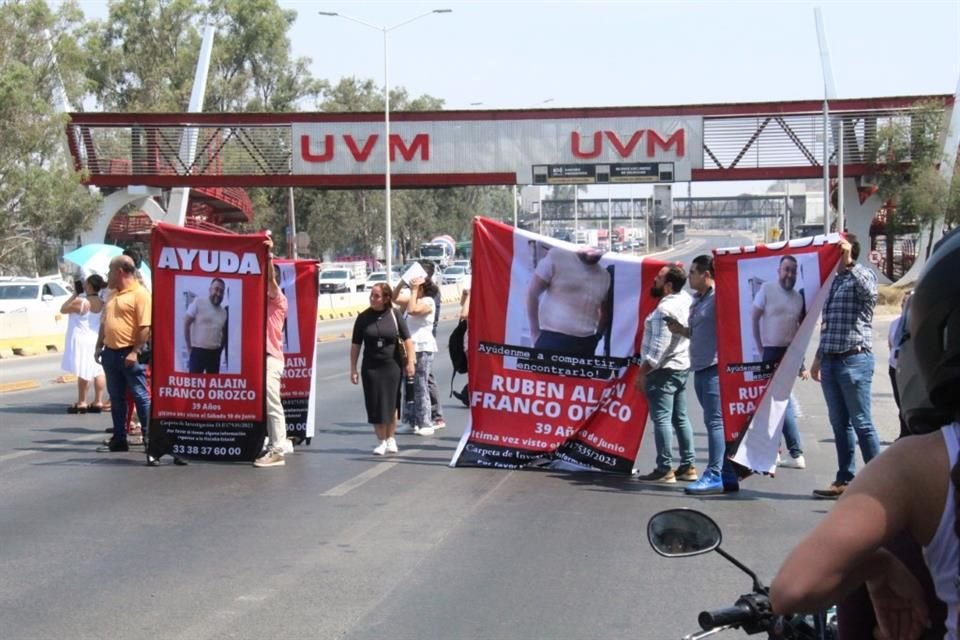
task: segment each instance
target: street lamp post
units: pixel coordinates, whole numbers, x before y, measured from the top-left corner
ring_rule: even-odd
[[[318,11],[319,15],[334,17],[340,17],[382,32],[383,36],[384,82],[384,97],[385,101],[384,116],[384,130],[385,134],[384,145],[385,152],[384,156],[385,162],[384,174],[385,180],[385,238],[386,272],[389,276],[392,272],[392,236],[391,181],[390,128],[390,104],[388,74],[388,33],[421,18],[434,14],[452,13],[452,9],[435,9],[390,26],[380,26],[337,12]]]

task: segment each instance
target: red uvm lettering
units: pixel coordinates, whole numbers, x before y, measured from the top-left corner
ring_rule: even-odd
[[[592,134],[591,147],[585,150],[580,133],[575,131],[571,133],[571,151],[573,156],[580,159],[591,159],[600,157],[603,151],[603,138],[605,137],[618,155],[623,158],[631,158],[646,132],[646,156],[652,158],[656,156],[658,148],[668,153],[672,148],[677,157],[685,157],[685,129],[678,129],[664,141],[655,130],[640,129],[634,132],[625,145],[616,132],[610,131],[597,131]]]
[[[413,160],[414,156],[419,148],[421,161],[428,161],[430,157],[429,151],[430,141],[429,134],[422,133],[414,136],[409,148],[399,135],[392,134],[390,137],[390,159],[392,163],[396,158],[397,150],[406,162]]]
[[[358,148],[353,136],[350,134],[345,134],[344,139],[351,153],[356,161],[361,162],[365,162],[370,155],[379,137],[376,133],[370,136],[365,143],[362,149]]]
[[[302,135],[300,141],[301,155],[304,160],[308,162],[328,162],[333,159],[334,153],[334,137],[330,134],[324,135],[324,152],[321,154],[314,154],[311,150],[311,139],[309,135]]]
[[[681,128],[676,131],[665,141],[658,136],[656,132],[652,130],[648,130],[647,143],[647,156],[653,158],[656,154],[656,147],[658,146],[665,151],[669,151],[671,147],[675,147],[675,153],[677,157],[685,157],[685,130]]]
[[[615,132],[609,130],[604,132],[609,141],[614,147],[621,157],[626,158],[630,157],[644,133],[644,130],[638,130],[632,135],[626,146],[623,145]]]

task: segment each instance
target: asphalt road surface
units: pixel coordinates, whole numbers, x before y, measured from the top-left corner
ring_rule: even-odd
[[[99,454],[93,451],[110,419],[105,415],[67,416],[64,410],[76,395],[73,384],[44,384],[38,389],[0,395],[0,637],[7,639],[126,639],[160,637],[171,640],[246,639],[510,639],[677,638],[696,629],[699,610],[729,605],[750,587],[750,579],[716,554],[670,561],[655,555],[646,542],[645,525],[655,511],[676,507],[702,508],[723,526],[725,548],[769,581],[789,548],[831,505],[809,499],[811,489],[829,484],[835,469],[835,455],[822,397],[815,383],[798,384],[808,470],[784,470],[774,478],[751,478],[737,496],[685,497],[680,486],[653,486],[628,478],[596,474],[449,468],[448,463],[466,423],[466,410],[455,400],[443,400],[449,427],[433,437],[400,436],[401,454],[385,459],[370,455],[376,442],[363,413],[361,391],[348,382],[348,340],[319,344],[317,435],[310,446],[299,447],[283,468],[256,469],[246,464],[194,463],[187,467],[145,468],[141,454]],[[885,441],[895,431],[883,352],[878,354],[874,409]],[[45,380],[55,378],[58,360],[0,361],[0,375],[25,366]],[[698,238],[669,257],[684,261],[715,246],[747,241],[722,237]],[[701,466],[706,456],[706,438],[692,391],[689,403]],[[443,354],[436,359],[442,395],[449,393],[450,364]],[[653,467],[653,439],[648,435],[638,461],[639,468]],[[441,322],[442,344],[454,324]],[[882,322],[875,327],[879,338],[887,329]]]

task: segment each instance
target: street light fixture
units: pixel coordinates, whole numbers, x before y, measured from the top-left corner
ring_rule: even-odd
[[[359,24],[383,32],[384,84],[384,94],[385,102],[384,115],[385,183],[385,238],[386,270],[388,274],[392,273],[392,221],[391,198],[390,131],[390,105],[388,75],[388,54],[387,37],[388,33],[421,18],[434,14],[452,13],[452,9],[434,9],[391,26],[378,26],[345,14],[334,12],[318,11],[319,15],[331,17],[340,17]]]

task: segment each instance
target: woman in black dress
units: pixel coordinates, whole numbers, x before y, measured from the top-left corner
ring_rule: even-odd
[[[415,352],[406,323],[402,316],[393,309],[393,291],[387,283],[381,283],[374,286],[370,293],[370,307],[359,314],[354,325],[350,358],[350,377],[353,384],[362,383],[368,420],[372,424],[379,442],[373,453],[379,455],[398,452],[395,436],[397,421],[397,406],[401,377],[401,363],[407,377],[413,377],[415,369]],[[402,363],[397,347],[398,340],[403,340],[406,353],[406,361]],[[361,350],[363,344],[363,358],[359,374],[357,364]]]

